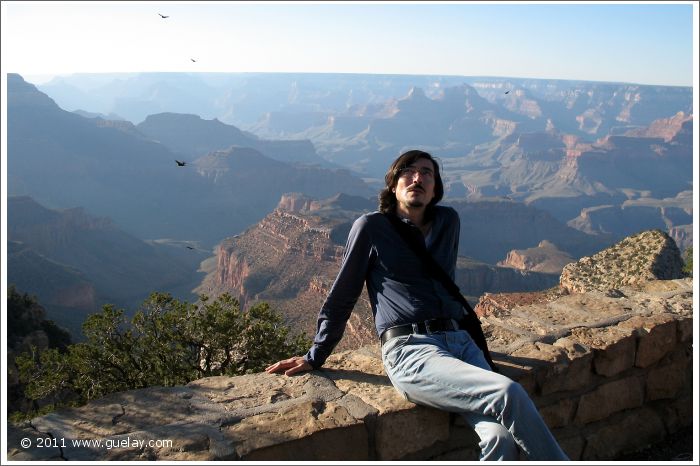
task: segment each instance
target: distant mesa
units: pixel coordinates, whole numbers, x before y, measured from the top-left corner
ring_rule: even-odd
[[[556,245],[546,240],[539,242],[538,247],[519,250],[511,250],[508,254],[506,259],[497,263],[497,265],[525,271],[540,272],[560,275],[565,266],[575,260],[571,255],[558,249]]]
[[[268,157],[285,162],[301,163],[305,165],[316,165],[330,167],[332,164],[318,156],[312,143],[308,140],[266,140],[215,119],[208,120],[193,114],[184,114],[165,112],[150,115],[142,122],[137,125],[138,130],[149,137],[160,142],[173,151],[194,159],[216,150],[226,149],[232,146],[245,147],[256,149]]]

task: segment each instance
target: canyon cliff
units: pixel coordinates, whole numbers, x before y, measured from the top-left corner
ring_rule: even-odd
[[[296,192],[282,196],[276,209],[255,225],[238,235],[226,238],[215,248],[215,256],[203,262],[202,268],[207,274],[196,292],[214,296],[227,292],[238,298],[244,307],[263,299],[282,312],[286,321],[311,335],[315,333],[317,315],[339,270],[348,233],[352,224],[357,217],[376,208],[376,201],[342,194],[320,201]],[[460,243],[460,255],[465,250],[479,254],[479,247],[497,244],[504,257],[507,245],[526,245],[547,230],[548,236],[574,250],[585,244],[590,249],[595,242],[584,234],[560,224],[546,214],[520,203],[482,202],[452,204],[462,216],[462,239]],[[459,256],[455,281],[469,301],[475,304],[483,293],[544,290],[557,285],[563,263],[574,260],[550,243],[539,243],[551,246],[540,248],[538,259],[542,264],[528,269],[493,265],[471,257]],[[354,348],[377,340],[368,299],[365,289],[356,305],[340,347]]]
[[[244,308],[256,300],[264,300],[283,313],[287,323],[311,335],[315,334],[317,316],[338,270],[343,253],[345,240],[353,221],[362,213],[370,210],[374,202],[367,199],[345,195],[338,195],[324,201],[317,201],[297,193],[282,196],[277,208],[262,220],[239,235],[227,238],[216,247],[216,256],[209,262],[208,274],[196,291],[213,296],[228,292],[239,299]],[[377,340],[368,299],[365,291],[357,303],[339,348],[358,347]]]
[[[190,289],[201,280],[196,271],[196,266],[205,256],[203,251],[187,249],[183,247],[143,241],[122,230],[108,218],[91,216],[82,208],[57,210],[45,207],[28,196],[8,197],[8,283],[36,297],[45,307],[49,317],[69,329],[74,339],[81,340],[81,325],[87,315],[99,311],[104,303],[129,308],[138,306],[152,291],[164,291],[191,300]]]

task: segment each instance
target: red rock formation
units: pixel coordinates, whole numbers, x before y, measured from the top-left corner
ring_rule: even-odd
[[[638,128],[630,130],[625,133],[626,136],[647,138],[661,138],[666,142],[668,142],[675,138],[682,129],[686,122],[692,122],[693,118],[693,114],[687,115],[683,112],[678,112],[677,114],[669,118],[659,119],[654,121],[647,128]]]
[[[338,271],[345,244],[338,244],[332,237],[333,229],[355,219],[361,213],[355,212],[340,213],[334,209],[334,216],[327,216],[319,212],[311,213],[311,199],[292,194],[283,196],[279,207],[254,226],[240,235],[225,239],[216,249],[216,266],[199,287],[199,291],[212,295],[228,292],[237,297],[244,308],[259,300],[264,300],[283,313],[288,324],[293,325],[311,335],[315,332],[317,314]],[[341,348],[352,348],[376,341],[376,337],[368,301],[363,297],[358,303],[350,321]]]
[[[560,274],[566,264],[574,261],[574,258],[558,249],[554,244],[544,239],[534,248],[518,250],[511,250],[507,255],[506,259],[497,263],[500,266],[514,268],[518,270]]]
[[[312,199],[302,194],[298,193],[290,193],[282,195],[282,196],[278,205],[277,209],[293,212],[308,211],[312,202]]]

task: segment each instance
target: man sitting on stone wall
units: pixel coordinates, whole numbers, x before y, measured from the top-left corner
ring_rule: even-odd
[[[437,161],[427,152],[412,150],[401,155],[393,162],[385,177],[386,186],[379,195],[379,211],[363,215],[355,221],[349,235],[340,271],[320,312],[313,345],[306,355],[280,361],[266,368],[267,373],[283,372],[288,375],[321,367],[342,337],[348,319],[365,283],[370,297],[376,328],[382,344],[382,359],[386,372],[395,388],[411,402],[461,414],[480,437],[481,460],[517,460],[521,449],[530,460],[568,460],[539,414],[534,404],[521,385],[495,371],[479,325],[460,328],[459,322],[465,322],[465,307],[434,274],[426,274],[428,262],[410,242],[410,234],[454,281],[461,219],[453,208],[436,205],[443,197],[443,186]]]

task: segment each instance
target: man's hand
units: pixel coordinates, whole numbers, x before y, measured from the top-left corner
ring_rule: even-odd
[[[289,376],[299,372],[309,371],[314,368],[301,356],[293,356],[295,357],[280,361],[267,367],[265,370],[268,373],[275,373],[283,371],[286,376]]]

